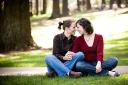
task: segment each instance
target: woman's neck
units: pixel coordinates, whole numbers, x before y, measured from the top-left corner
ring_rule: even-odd
[[[66,31],[65,30],[64,34],[69,40],[71,38],[71,34],[70,34]]]
[[[90,34],[84,33],[85,34],[83,35],[88,37],[94,35],[94,33]]]

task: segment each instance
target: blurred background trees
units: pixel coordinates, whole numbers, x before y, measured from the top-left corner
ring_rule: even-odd
[[[52,19],[64,16],[68,16],[74,14],[72,13],[81,12],[85,13],[88,11],[92,10],[99,11],[109,9],[113,9],[115,6],[116,4],[116,8],[121,8],[128,7],[128,0],[0,0],[0,51],[20,50],[27,50],[33,48],[33,47],[37,47],[32,38],[31,33],[31,23],[30,18],[34,16],[45,15],[50,14],[49,18]]]

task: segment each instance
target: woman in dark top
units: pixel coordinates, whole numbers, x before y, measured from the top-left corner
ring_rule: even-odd
[[[76,23],[76,24],[78,32],[82,35],[75,39],[75,40],[73,44],[72,52],[76,52],[80,51],[84,53],[85,57],[84,56],[84,61],[79,61],[76,65],[76,67],[77,71],[78,71],[92,75],[105,75],[116,76],[120,75],[116,72],[110,71],[117,66],[118,60],[116,57],[112,57],[105,61],[103,61],[103,52],[104,46],[103,39],[102,35],[93,33],[93,29],[91,25],[91,22],[88,20],[84,18],[79,19]]]
[[[80,72],[76,72],[72,71],[72,69],[76,63],[76,62],[81,61],[84,59],[84,56],[82,52],[74,53],[68,50],[72,49],[71,48],[73,42],[75,38],[74,34],[75,32],[75,22],[71,20],[66,20],[62,22],[59,22],[59,27],[57,28],[61,29],[62,25],[63,27],[64,32],[60,34],[58,34],[54,37],[53,44],[53,55],[47,55],[45,59],[47,65],[48,71],[47,75],[52,76],[54,72],[55,73],[59,76],[65,76],[65,75],[73,77],[79,77],[83,74]]]

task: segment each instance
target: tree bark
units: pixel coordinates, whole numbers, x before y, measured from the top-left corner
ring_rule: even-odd
[[[2,50],[6,51],[15,50],[27,50],[34,46],[34,42],[31,35],[30,19],[29,8],[29,0],[5,0],[4,7],[5,5],[4,10],[4,17],[3,26],[2,33],[3,31],[2,37],[2,41],[4,45],[3,44],[4,48]]]
[[[61,16],[60,12],[59,1],[60,0],[53,0],[53,3],[52,14],[50,18],[50,19],[57,18]]]
[[[118,7],[121,8],[121,0],[116,0],[117,4]]]
[[[80,7],[81,3],[79,0],[77,0],[77,10],[80,11],[81,11]]]
[[[4,0],[1,0],[0,3],[0,51],[1,53],[4,48],[3,41],[2,42],[3,31],[4,27],[3,29],[3,21],[4,21],[3,17],[3,13],[2,4]]]
[[[63,0],[62,11],[62,16],[68,16],[69,14],[68,1],[69,0]]]
[[[36,0],[35,9],[35,13],[37,16],[39,12],[38,5],[39,5],[38,2],[39,4],[38,0]]]
[[[90,0],[86,0],[87,8],[86,6],[87,10],[90,10],[91,9],[91,5]]]
[[[47,4],[47,0],[43,0],[43,9],[41,13],[42,14],[46,14]]]
[[[113,4],[115,0],[110,0],[109,7],[111,10],[113,6]]]

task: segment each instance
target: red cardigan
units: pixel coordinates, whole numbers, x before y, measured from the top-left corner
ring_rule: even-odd
[[[103,39],[102,35],[96,34],[95,33],[94,41],[92,47],[89,47],[84,39],[84,36],[83,35],[78,37],[78,39],[77,37],[73,43],[72,50],[73,52],[77,52],[80,51],[84,53],[85,57],[85,61],[103,61],[103,50],[104,48]]]

